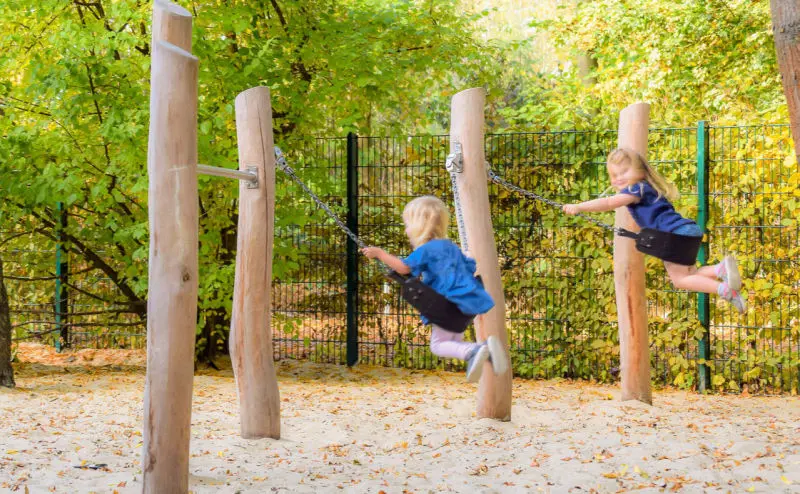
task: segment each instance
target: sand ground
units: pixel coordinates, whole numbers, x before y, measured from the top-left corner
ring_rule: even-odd
[[[189,489],[196,493],[328,492],[413,493],[442,492],[800,492],[800,401],[797,397],[703,396],[691,392],[664,390],[654,393],[654,406],[620,401],[618,388],[580,382],[515,380],[512,421],[502,422],[474,417],[476,386],[465,383],[461,374],[366,367],[352,369],[286,360],[277,364],[282,404],[282,439],[246,440],[239,438],[238,407],[230,365],[219,371],[200,370],[195,376]],[[20,350],[21,363],[16,365],[17,389],[0,391],[0,492],[141,492],[142,404],[145,372],[143,351],[86,351],[56,355],[46,347],[27,345]]]

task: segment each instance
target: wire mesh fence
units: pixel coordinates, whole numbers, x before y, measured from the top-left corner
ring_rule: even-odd
[[[800,171],[794,160],[789,126],[699,127],[650,129],[648,160],[682,191],[675,207],[693,219],[704,200],[708,200],[708,262],[717,262],[727,253],[738,254],[751,309],[741,316],[716,297],[708,299],[672,287],[660,261],[647,258],[648,309],[653,377],[660,383],[694,386],[702,369],[707,369],[714,389],[793,393],[800,385],[798,265],[800,258],[797,219],[800,206]],[[612,258],[612,235],[547,205],[521,197],[490,182],[491,213],[506,299],[507,326],[515,374],[524,377],[569,377],[613,381],[619,364]],[[275,358],[301,358],[343,364],[356,354],[362,363],[418,368],[458,368],[458,363],[437,359],[428,349],[429,333],[376,264],[359,255],[353,269],[354,245],[296,185],[278,173],[275,230],[275,275],[272,300]],[[367,137],[306,139],[288,144],[284,149],[295,172],[344,220],[350,215],[361,239],[401,256],[410,253],[401,218],[402,208],[413,197],[432,193],[453,207],[449,177],[444,165],[450,146],[449,135],[427,136]],[[492,169],[506,180],[560,203],[588,200],[607,192],[605,158],[618,139],[614,130],[487,134],[484,151]],[[53,329],[54,294],[51,280],[18,282],[7,280],[16,301],[14,319],[19,337]],[[144,346],[143,327],[83,328],[76,324],[70,335],[72,345]],[[53,275],[53,245],[38,245],[19,270],[12,256],[5,273],[30,278]],[[109,311],[108,304],[75,296],[69,308],[73,313],[90,312],[99,305]],[[30,304],[30,310],[51,311],[50,319],[39,325],[21,304]],[[708,186],[697,188],[702,167],[708,168]],[[710,321],[705,327],[697,315],[709,304]],[[104,283],[102,277],[85,276],[79,283]],[[597,218],[613,224],[613,213],[600,213]],[[457,236],[454,217],[450,237]],[[100,323],[108,317],[84,321]]]

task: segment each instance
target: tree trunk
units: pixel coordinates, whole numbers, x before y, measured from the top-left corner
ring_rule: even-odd
[[[578,54],[576,62],[579,76],[584,87],[591,87],[595,85],[597,80],[593,72],[597,69],[598,64],[591,51],[586,51]]]
[[[785,96],[788,104],[792,136],[794,141],[795,154],[800,162],[800,101],[800,3],[796,0],[770,0],[774,41],[777,54],[777,59]]]
[[[4,283],[3,269],[2,260],[0,260],[0,386],[11,387],[15,386],[13,375],[13,369],[11,365],[11,339],[12,335],[7,292]]]

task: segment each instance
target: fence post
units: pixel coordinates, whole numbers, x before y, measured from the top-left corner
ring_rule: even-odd
[[[348,236],[347,241],[347,287],[346,309],[347,313],[346,330],[346,361],[348,366],[354,366],[358,361],[358,287],[359,283],[358,270],[358,245]],[[358,235],[358,136],[351,131],[347,136],[347,226],[354,234]]]
[[[55,290],[55,321],[59,336],[56,340],[55,345],[57,352],[70,345],[69,327],[67,323],[68,301],[68,297],[66,284],[68,283],[68,261],[66,260],[67,252],[63,249],[64,239],[64,231],[67,226],[67,215],[63,202],[57,202],[57,211],[58,214],[56,236],[57,237],[55,267],[56,271]]]
[[[697,131],[697,173],[698,210],[697,223],[701,230],[706,234],[709,210],[708,195],[708,150],[709,146],[708,139],[709,130],[706,121],[699,121]],[[702,392],[711,388],[710,368],[705,362],[710,357],[709,329],[710,307],[709,295],[704,293],[698,293],[698,318],[703,328],[703,334],[698,343],[698,358],[704,361],[698,365],[698,390]],[[706,235],[699,251],[698,258],[701,265],[706,265],[708,257],[708,239]]]

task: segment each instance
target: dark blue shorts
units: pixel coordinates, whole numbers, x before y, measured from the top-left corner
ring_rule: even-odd
[[[673,231],[672,233],[688,236],[695,237],[703,237],[703,232],[696,223],[690,223],[692,224],[687,224],[680,227]]]

